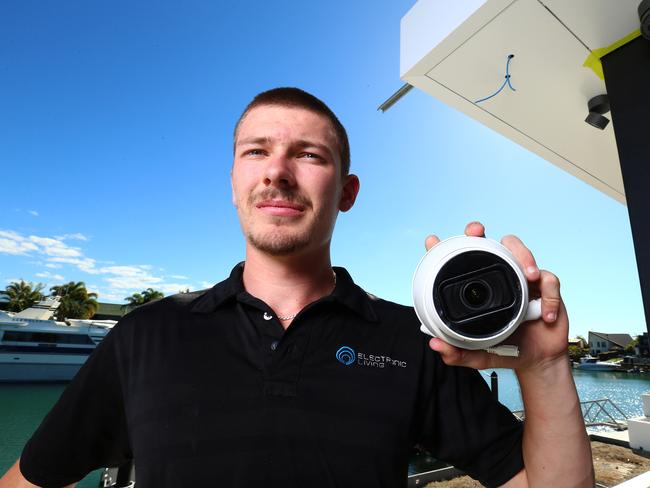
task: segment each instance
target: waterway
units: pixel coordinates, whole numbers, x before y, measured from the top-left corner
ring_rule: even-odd
[[[0,474],[9,468],[19,456],[23,446],[42,419],[59,397],[65,386],[60,384],[50,385],[45,384],[5,385],[0,384]],[[608,398],[618,405],[627,416],[637,416],[642,415],[641,393],[650,393],[650,374],[642,374],[638,375],[622,373],[596,372],[586,372],[574,370],[574,378],[581,401],[595,400]],[[523,406],[519,389],[514,373],[509,370],[496,370],[499,378],[499,400],[511,410],[521,410]],[[413,458],[409,471],[412,473],[431,468],[431,459],[426,456]],[[95,471],[78,484],[78,488],[97,488],[99,484],[100,471]],[[490,384],[490,371],[483,371],[482,374],[487,383]]]
[[[573,376],[581,402],[609,398],[629,417],[643,415],[641,393],[650,393],[650,373],[638,374],[631,374],[619,372],[589,372],[573,369]],[[512,411],[524,409],[517,381],[513,371],[496,369],[499,381],[499,400]],[[490,384],[490,371],[482,371],[482,375],[488,384]]]

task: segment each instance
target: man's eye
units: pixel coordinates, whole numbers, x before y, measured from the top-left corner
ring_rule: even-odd
[[[311,159],[322,159],[320,155],[313,153],[306,152],[301,154],[300,157],[305,157]]]
[[[263,155],[263,150],[259,149],[251,149],[247,151],[246,151],[245,155],[257,156],[258,155]]]

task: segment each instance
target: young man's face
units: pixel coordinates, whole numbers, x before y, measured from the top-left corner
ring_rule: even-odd
[[[274,255],[284,255],[328,247],[338,211],[351,208],[358,191],[358,179],[351,175],[342,178],[338,143],[331,123],[326,117],[302,108],[291,108],[274,105],[264,105],[252,109],[241,122],[237,136],[232,174],[233,202],[237,208],[241,225],[248,244],[264,252]]]

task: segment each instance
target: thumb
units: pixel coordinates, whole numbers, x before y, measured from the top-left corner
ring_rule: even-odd
[[[425,247],[427,251],[440,242],[440,239],[435,235],[430,235],[426,237],[425,242]]]
[[[482,350],[468,350],[456,347],[445,342],[438,338],[432,338],[429,342],[429,347],[433,350],[439,353],[444,363],[449,366],[457,366],[468,367],[476,369],[483,369],[491,367],[492,355]]]

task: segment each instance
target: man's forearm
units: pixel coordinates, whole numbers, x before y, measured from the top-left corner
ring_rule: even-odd
[[[523,453],[527,479],[531,487],[541,486],[594,487],[593,466],[590,443],[586,431],[568,357],[563,357],[531,371],[517,371],[517,376],[520,384],[526,416],[523,443]]]

